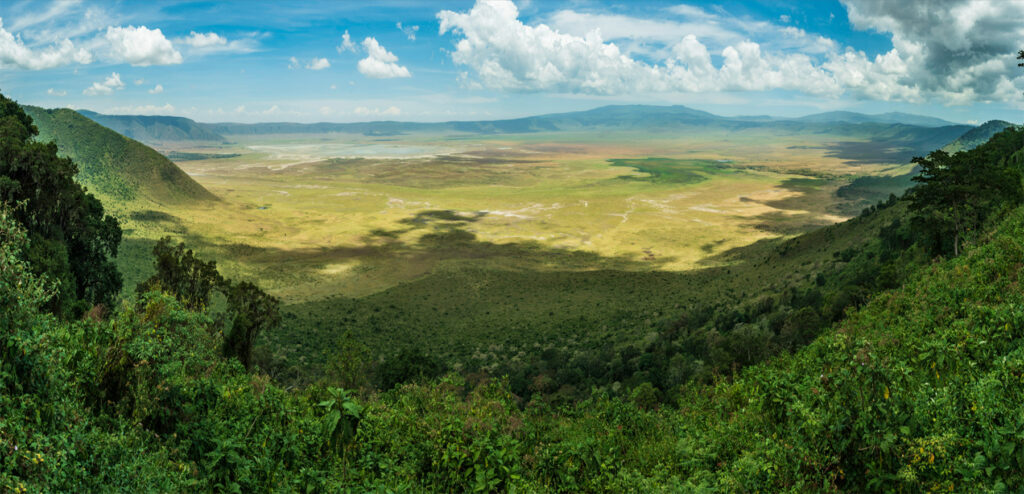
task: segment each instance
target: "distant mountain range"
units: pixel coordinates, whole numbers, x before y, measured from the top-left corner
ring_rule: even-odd
[[[826,123],[844,122],[849,123],[866,123],[899,124],[927,127],[938,127],[960,125],[955,123],[938,118],[898,112],[891,112],[873,115],[844,111],[832,111],[804,116],[790,120],[803,122]]]
[[[127,137],[140,141],[152,144],[170,141],[213,141],[220,142],[224,141],[223,136],[209,130],[207,126],[183,117],[163,116],[125,115],[107,115],[85,110],[78,110],[81,114],[98,123]]]
[[[589,110],[492,121],[455,121],[431,123],[388,121],[353,123],[315,123],[309,124],[282,122],[249,124],[239,123],[200,123],[181,117],[123,115],[106,115],[88,111],[79,111],[85,116],[124,135],[152,144],[173,141],[223,141],[225,136],[240,135],[314,133],[350,133],[371,136],[387,136],[421,132],[446,133],[494,134],[612,129],[623,130],[651,130],[674,129],[696,126],[732,129],[759,128],[776,128],[797,132],[807,131],[848,133],[852,126],[874,126],[866,130],[879,131],[886,126],[899,125],[929,128],[963,126],[937,118],[903,113],[887,113],[872,115],[850,112],[827,112],[796,118],[761,116],[724,117],[682,106],[614,105]]]
[[[23,106],[39,131],[38,140],[56,142],[59,155],[68,157],[75,161],[79,168],[78,180],[92,191],[124,201],[145,200],[166,204],[173,204],[185,201],[212,200],[218,199],[167,158],[151,148],[95,122],[77,112],[67,109],[47,109],[31,106]]]

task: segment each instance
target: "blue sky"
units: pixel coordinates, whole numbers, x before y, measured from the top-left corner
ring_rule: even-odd
[[[724,115],[761,114],[792,116],[838,109],[870,112],[902,111],[937,116],[960,122],[979,122],[994,118],[1022,122],[1024,70],[1016,67],[1015,53],[1024,46],[1024,0],[937,0],[925,3],[878,0],[727,0],[718,2],[493,0],[463,1],[173,2],[7,1],[0,3],[0,91],[24,103],[50,107],[86,108],[106,113],[173,114],[204,121],[358,121],[388,119],[418,121],[494,119],[591,108],[607,104],[682,104]]]

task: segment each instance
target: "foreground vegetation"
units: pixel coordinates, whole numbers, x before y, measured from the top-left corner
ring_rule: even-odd
[[[62,249],[103,210],[55,225],[32,220],[43,204],[21,196],[0,209],[0,487],[11,492],[124,491],[581,492],[734,491],[1013,491],[1024,488],[1024,429],[1019,405],[1024,396],[1024,297],[1019,278],[1024,259],[1023,130],[1009,129],[973,151],[950,156],[939,152],[919,160],[923,172],[910,196],[871,207],[850,223],[764,247],[760,262],[781,265],[808,252],[834,258],[814,275],[794,277],[775,292],[727,295],[737,303],[693,304],[652,323],[657,329],[631,347],[612,346],[609,353],[544,351],[524,388],[517,367],[483,366],[445,373],[446,363],[408,352],[400,366],[380,364],[350,338],[343,339],[325,380],[291,389],[267,375],[249,352],[259,332],[274,332],[277,302],[250,283],[225,281],[216,266],[167,241],[156,245],[153,276],[117,305],[106,305],[91,292],[62,289],[78,275],[48,268],[29,254],[39,237]],[[56,148],[30,142],[30,122],[15,105],[5,105],[0,122],[17,131],[2,143],[10,170],[32,158],[39,175],[3,174],[7,194],[33,189],[40,176],[67,176],[70,162],[56,158]],[[65,179],[58,190],[94,201],[74,183]],[[839,251],[818,252],[821,239],[842,238]],[[68,299],[56,311],[49,306],[57,293]],[[851,232],[873,232],[856,245]],[[116,252],[99,251],[104,261]]]

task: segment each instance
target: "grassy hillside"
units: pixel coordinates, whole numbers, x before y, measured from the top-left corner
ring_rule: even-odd
[[[79,113],[100,124],[130,138],[150,144],[154,144],[170,141],[205,141],[220,142],[225,141],[223,137],[191,119],[169,116],[125,115],[108,115],[79,109]]]
[[[55,142],[61,155],[69,157],[79,165],[79,180],[91,190],[119,201],[128,201],[140,199],[166,204],[172,204],[187,201],[202,201],[217,200],[214,196],[164,156],[147,146],[102,126],[74,111],[66,109],[49,110],[25,105],[25,110],[32,118],[39,131],[38,140]]]
[[[967,132],[942,149],[952,154],[959,151],[967,151],[987,142],[992,136],[1015,125],[1009,122],[998,120],[991,120]]]

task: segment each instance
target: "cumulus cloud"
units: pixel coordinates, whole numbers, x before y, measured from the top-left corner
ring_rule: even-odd
[[[459,75],[463,85],[513,91],[546,91],[599,94],[620,94],[646,92],[689,92],[791,90],[822,96],[852,95],[867,99],[917,101],[936,98],[951,104],[1019,97],[1024,77],[1015,77],[1013,55],[1024,43],[1024,2],[989,0],[946,0],[923,6],[910,2],[897,6],[883,0],[845,0],[854,26],[891,34],[894,49],[872,58],[859,51],[842,47],[833,40],[790,26],[733,17],[683,4],[667,9],[684,20],[644,19],[618,15],[557,11],[543,23],[528,25],[520,21],[517,6],[510,0],[480,0],[467,12],[442,11],[437,14],[442,35],[450,32],[457,39],[451,60],[470,69]],[[641,60],[632,55],[637,50],[646,56]]]
[[[110,46],[111,54],[116,58],[135,66],[165,65],[180,64],[183,56],[174,48],[172,44],[163,34],[160,29],[150,29],[145,26],[129,26],[127,27],[108,27],[106,32],[105,37]]]
[[[158,94],[163,92],[164,90],[163,86],[160,84],[158,84],[147,92],[150,94]]]
[[[888,74],[887,86],[900,85],[921,95],[934,95],[954,103],[969,101],[1004,101],[1009,98],[1016,98],[1024,84],[1024,78],[1019,76],[1014,55],[1024,44],[1024,2],[1004,0],[939,0],[922,4],[915,2],[894,3],[877,0],[843,0],[854,28],[880,32],[891,36],[893,47],[887,54],[877,56],[871,63]],[[857,58],[857,63],[863,65],[868,58],[858,52],[846,58]]]
[[[289,69],[293,69],[297,68],[301,65],[300,64],[297,58],[293,56],[289,58],[289,62],[288,67]]]
[[[713,66],[708,49],[692,34],[685,37],[671,48],[669,56],[662,65],[644,63],[628,56],[615,43],[605,43],[599,30],[593,30],[582,36],[561,33],[544,24],[530,26],[520,22],[515,4],[507,1],[480,1],[467,13],[443,11],[438,14],[441,34],[451,31],[461,37],[451,55],[454,62],[472,68],[482,86],[513,91],[551,91],[599,94],[670,91],[757,90],[781,88],[799,90],[814,94],[832,94],[838,88],[803,54],[777,55],[763,54],[759,44],[745,41],[727,47],[720,53],[724,61],[720,67]]]
[[[55,90],[52,88],[47,89],[47,94],[55,96],[64,96],[68,93],[67,92],[63,90]]]
[[[83,94],[92,96],[97,95],[107,95],[111,94],[116,90],[122,90],[125,86],[117,72],[114,72],[102,82],[94,82],[90,87],[83,90]]]
[[[83,48],[76,48],[73,42],[66,38],[44,49],[32,49],[26,46],[22,39],[3,28],[3,22],[0,18],[0,67],[11,66],[31,70],[44,70],[73,63],[86,64],[91,63],[92,59],[91,53]]]
[[[313,58],[305,67],[310,70],[322,70],[330,67],[330,62],[325,58]]]
[[[198,33],[194,31],[191,31],[189,37],[185,38],[184,42],[189,45],[196,48],[203,48],[219,46],[223,46],[227,44],[227,40],[218,34],[213,32],[205,33]]]
[[[366,51],[368,56],[358,62],[357,67],[358,71],[366,77],[375,78],[402,78],[411,77],[411,74],[407,68],[398,64],[398,57],[393,54],[380,45],[374,37],[368,37],[363,40],[362,45]]]
[[[348,51],[352,52],[356,52],[357,48],[355,44],[351,39],[350,33],[346,30],[342,36],[342,42],[336,49],[339,54]]]

